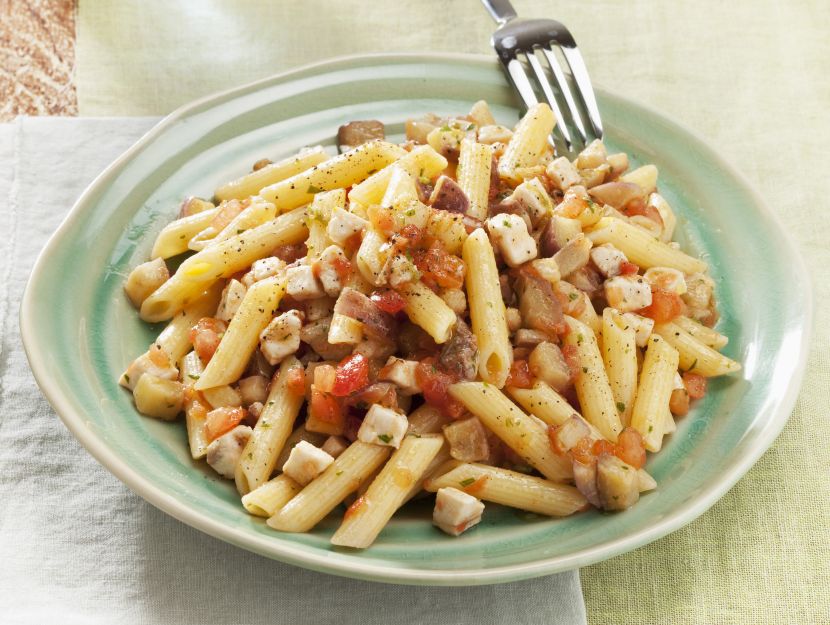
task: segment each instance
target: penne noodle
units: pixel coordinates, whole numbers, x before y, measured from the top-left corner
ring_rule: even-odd
[[[518,170],[536,165],[547,146],[548,137],[554,128],[555,120],[553,113],[549,105],[544,103],[537,103],[530,107],[517,126],[498,164],[498,173],[502,178],[514,183],[520,183],[522,178],[518,175]]]
[[[192,238],[209,226],[219,211],[219,208],[213,208],[185,217],[176,220],[164,227],[155,240],[151,253],[151,259],[161,258],[166,259],[188,251],[190,242]]]
[[[295,357],[291,356],[283,360],[273,381],[265,404],[251,436],[243,451],[236,467],[235,480],[238,492],[244,496],[269,480],[285,443],[291,433],[295,421],[305,397],[288,389],[288,381],[292,369],[302,366]]]
[[[647,450],[654,452],[661,449],[665,426],[665,421],[679,359],[678,352],[660,336],[652,335],[648,341],[631,419],[631,427],[640,432]]]
[[[422,328],[439,344],[445,343],[450,337],[456,322],[456,315],[441,298],[420,281],[403,285],[399,290],[400,294],[406,302],[404,311],[412,322]]]
[[[365,232],[362,241],[355,258],[357,267],[364,279],[375,286],[384,284],[386,277],[386,264],[388,256],[388,247],[386,239],[376,229],[368,228]]]
[[[604,310],[602,321],[602,356],[605,368],[618,413],[623,427],[628,426],[633,408],[637,385],[637,376],[638,372],[635,333],[634,329],[622,319],[620,313],[609,307]]]
[[[167,353],[173,361],[178,361],[191,349],[190,330],[201,318],[211,316],[215,314],[224,285],[223,280],[212,285],[182,310],[173,317],[156,339],[155,344]]]
[[[332,544],[356,548],[365,548],[371,545],[397,509],[401,506],[409,492],[422,475],[444,444],[443,435],[425,435],[420,437],[410,436],[405,438],[363,495],[347,511],[342,523],[331,539]]]
[[[458,489],[483,500],[548,516],[566,516],[586,508],[588,504],[585,498],[575,487],[562,484],[510,470],[481,464],[462,464],[447,473],[427,480],[425,487],[429,492],[435,492],[441,488],[450,487]]]
[[[373,174],[352,188],[348,195],[349,200],[367,206],[381,203],[394,172],[400,167],[413,176],[432,179],[440,174],[448,165],[448,161],[430,146],[420,146],[405,154],[395,161],[394,166],[388,165]]]
[[[376,141],[365,143],[284,180],[262,188],[259,193],[265,200],[275,204],[279,212],[290,210],[311,202],[316,193],[347,187],[359,183],[375,172],[404,156],[406,152],[400,147],[384,141]]]
[[[328,514],[351,493],[356,491],[369,476],[388,459],[392,448],[355,441],[320,475],[306,486],[266,522],[273,529],[289,532],[305,532],[311,529]]]
[[[258,170],[245,175],[218,188],[215,192],[216,200],[223,201],[233,199],[244,199],[250,196],[257,195],[264,187],[275,184],[300,173],[327,160],[329,157],[322,146],[317,146],[313,148],[302,150],[297,154],[268,165]]]
[[[380,205],[384,207],[392,207],[401,201],[407,199],[418,199],[418,193],[414,177],[407,169],[397,164],[391,165],[392,173],[382,199]]]
[[[220,232],[208,238],[201,239],[199,234],[191,240],[189,246],[190,250],[198,251],[228,239],[232,236],[240,234],[275,218],[276,214],[276,209],[273,204],[260,201],[254,201],[229,222]]]
[[[342,188],[330,191],[316,194],[307,212],[306,223],[309,233],[306,243],[307,249],[307,256],[310,261],[318,258],[321,254],[332,242],[327,233],[327,227],[334,208],[346,209],[346,193]]]
[[[141,318],[152,323],[169,319],[217,280],[228,277],[248,267],[255,261],[268,256],[279,246],[299,243],[305,239],[307,232],[304,222],[305,210],[299,209],[280,216],[258,227],[230,238],[195,254],[182,263],[176,273],[144,301],[141,308]]]
[[[258,487],[242,497],[242,505],[251,515],[268,518],[272,516],[303,488],[297,482],[286,475],[281,474]]]
[[[630,262],[634,263],[644,269],[656,266],[673,268],[685,273],[705,272],[707,268],[706,263],[690,256],[679,250],[661,241],[645,230],[620,219],[612,217],[604,217],[587,231],[586,235],[596,246],[609,243],[624,253]]]
[[[237,312],[233,317],[224,334],[218,347],[195,386],[198,391],[232,383],[238,380],[245,369],[259,342],[259,335],[275,315],[286,288],[284,276],[278,275],[256,282],[246,292]]]
[[[716,350],[720,350],[728,344],[728,337],[690,318],[683,316],[679,316],[673,320],[673,323],[700,342]]]
[[[673,347],[679,352],[679,365],[682,370],[708,377],[712,377],[735,372],[741,370],[741,365],[733,360],[721,354],[695,338],[673,322],[655,325],[654,332],[660,335]]]
[[[513,399],[529,413],[538,418],[551,427],[559,427],[572,417],[576,416],[583,420],[590,431],[593,438],[598,439],[603,438],[598,429],[586,420],[558,393],[546,383],[538,380],[530,390],[516,387],[508,387],[507,391]]]
[[[184,409],[188,442],[192,458],[196,460],[205,457],[208,444],[205,428],[205,421],[209,406],[192,387],[199,378],[204,369],[204,365],[196,352],[190,352],[182,358],[181,365],[182,380],[186,387]]]
[[[554,481],[563,481],[572,478],[572,467],[569,460],[554,453],[550,446],[545,424],[525,414],[498,389],[490,384],[479,382],[461,382],[450,387],[451,396],[463,403],[467,409],[480,419],[482,423],[520,456],[547,478]]]
[[[483,380],[500,388],[504,386],[512,361],[512,348],[510,344],[506,319],[506,309],[501,295],[498,271],[492,246],[484,230],[480,228],[469,235],[462,248],[462,256],[467,268],[465,281],[472,328],[478,342],[479,358],[479,374]]]
[[[577,394],[585,419],[596,427],[603,436],[614,443],[622,429],[622,426],[596,337],[588,326],[570,316],[564,316],[569,329],[563,340],[565,345],[575,346],[577,352],[581,369],[577,373],[575,384]]]
[[[470,205],[468,214],[482,221],[488,217],[489,205],[489,196],[491,180],[491,170],[494,153],[493,145],[479,143],[465,138],[461,144],[457,173],[458,183],[469,199]]]

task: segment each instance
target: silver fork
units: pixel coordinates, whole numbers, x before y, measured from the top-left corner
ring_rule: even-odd
[[[602,138],[603,128],[595,96],[584,61],[569,30],[560,22],[549,19],[519,19],[509,0],[482,0],[483,4],[499,26],[492,36],[491,42],[510,79],[528,108],[538,102],[536,91],[524,68],[523,60],[529,65],[546,100],[553,110],[557,123],[554,133],[558,133],[568,152],[573,153],[575,149],[574,128],[582,145],[589,141],[586,129],[589,123],[595,138]],[[564,56],[587,115],[586,123],[574,97],[564,71],[553,51],[553,46],[557,46]],[[556,89],[566,104],[573,125],[570,129],[555,92],[536,53],[541,51],[551,71]]]

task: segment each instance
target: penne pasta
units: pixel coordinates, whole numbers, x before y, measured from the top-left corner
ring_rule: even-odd
[[[585,419],[596,427],[603,436],[614,443],[622,430],[622,426],[596,337],[589,327],[576,319],[566,316],[565,318],[569,331],[564,338],[565,345],[576,347],[580,366],[576,376],[575,387],[580,404]]]
[[[279,212],[290,210],[311,202],[316,193],[347,187],[359,183],[375,172],[404,156],[406,152],[396,145],[382,141],[370,141],[284,180],[262,188],[259,193],[265,200],[275,204]]]
[[[462,464],[442,475],[427,480],[425,487],[429,492],[435,492],[441,488],[450,487],[458,489],[483,500],[548,516],[566,516],[585,508],[588,504],[585,498],[575,487],[562,484],[510,470],[481,464]]]
[[[258,227],[230,238],[195,254],[183,262],[175,274],[143,302],[141,309],[141,318],[152,323],[169,319],[218,279],[229,277],[250,266],[254,261],[269,256],[276,247],[302,242],[307,234],[304,219],[305,209],[299,209],[280,216]]]
[[[720,350],[728,344],[728,337],[686,316],[680,316],[675,318],[672,322],[681,329],[700,342],[716,350]]]
[[[652,335],[649,339],[644,359],[631,420],[631,426],[641,433],[647,451],[657,451],[661,448],[665,427],[665,421],[679,360],[678,352],[660,336]]]
[[[450,386],[450,394],[465,405],[467,409],[480,419],[483,424],[528,463],[549,479],[555,481],[563,481],[572,477],[572,469],[570,461],[554,453],[550,446],[545,425],[541,422],[525,414],[498,389],[490,384],[479,382],[464,382]]]
[[[392,448],[355,441],[320,475],[306,486],[266,522],[273,529],[289,532],[305,532],[311,529],[328,514],[351,493],[356,491],[369,476],[388,459]]]
[[[193,459],[197,460],[205,457],[208,444],[205,428],[205,421],[209,406],[192,387],[199,378],[204,369],[203,363],[195,352],[190,352],[182,358],[181,366],[182,380],[186,387],[184,407],[186,426],[189,448]]]
[[[276,462],[291,432],[295,421],[305,397],[289,389],[288,382],[292,370],[302,366],[296,358],[290,357],[283,361],[271,385],[267,399],[251,436],[243,451],[236,467],[235,478],[237,489],[241,495],[246,495],[268,481],[275,468]]]
[[[399,449],[394,453],[375,479],[371,483],[365,494],[349,507],[340,526],[331,539],[332,544],[356,548],[365,548],[371,545],[397,509],[401,506],[410,490],[421,477],[444,443],[443,437],[439,435],[425,435],[420,437],[408,436],[403,440]]]
[[[696,339],[689,333],[673,322],[655,325],[654,332],[660,335],[673,347],[679,352],[679,367],[687,372],[695,373],[707,377],[717,376],[736,372],[741,369],[740,364],[718,352]]]
[[[420,281],[403,285],[399,290],[406,303],[404,311],[412,322],[422,328],[439,344],[445,343],[450,337],[456,322],[456,315],[441,298]]]
[[[541,155],[547,147],[548,137],[555,126],[555,119],[550,106],[544,103],[537,103],[530,107],[527,112],[517,126],[512,137],[498,163],[498,173],[502,178],[514,183],[518,183],[522,180],[517,171],[537,164]]]
[[[199,251],[228,239],[232,236],[241,234],[247,231],[275,218],[276,214],[276,209],[273,204],[260,201],[254,201],[229,222],[222,230],[213,236],[203,239],[198,235],[191,240],[188,247],[192,250]]]
[[[403,169],[413,176],[431,179],[440,174],[447,166],[447,160],[430,146],[420,146],[405,154],[395,161],[394,166],[388,165],[373,174],[352,188],[348,195],[349,200],[367,206],[381,203],[393,174],[398,168]]]
[[[219,208],[213,208],[185,217],[176,220],[165,226],[156,238],[151,253],[151,259],[161,258],[166,259],[188,251],[190,242],[192,238],[209,226],[218,212]]]
[[[546,383],[538,380],[531,389],[512,387],[507,388],[509,395],[523,408],[529,413],[538,418],[551,427],[557,427],[562,425],[573,416],[577,416],[584,420],[582,416],[558,393]],[[598,439],[603,437],[594,425],[586,421],[585,422],[593,437]]]
[[[284,275],[277,275],[257,282],[246,292],[237,312],[233,317],[206,369],[194,387],[201,390],[232,383],[238,380],[247,365],[259,342],[259,335],[275,315],[286,288]]]
[[[391,207],[403,200],[408,199],[418,199],[418,193],[414,177],[407,169],[397,164],[393,164],[391,175],[382,199],[380,205],[384,207]]]
[[[468,214],[482,221],[488,217],[489,205],[489,196],[491,180],[491,170],[494,153],[493,145],[479,143],[465,138],[461,143],[457,173],[458,183],[469,199],[470,205]]]
[[[256,488],[242,497],[242,505],[251,515],[268,518],[272,516],[302,489],[298,483],[285,474],[281,474]]]
[[[155,344],[167,353],[173,361],[179,361],[191,348],[189,333],[192,327],[203,317],[211,316],[217,308],[224,284],[221,280],[213,284],[181,311],[173,317],[156,339]]]
[[[327,233],[327,227],[333,211],[337,208],[346,209],[346,193],[342,188],[330,191],[316,194],[307,212],[306,223],[309,233],[306,242],[308,260],[316,260],[321,254],[332,242]]]
[[[606,308],[603,313],[602,324],[602,357],[616,407],[622,426],[626,427],[629,423],[637,387],[637,376],[638,372],[635,333],[634,329],[623,320],[619,312],[611,308]]]
[[[498,271],[492,246],[484,230],[476,229],[466,240],[462,249],[462,257],[468,269],[465,279],[470,317],[473,331],[477,339],[479,355],[479,372],[481,379],[500,388],[504,386],[512,361],[512,351],[509,339],[506,318],[506,312],[499,285]]]
[[[694,258],[679,250],[661,241],[645,230],[620,219],[612,217],[604,217],[588,230],[586,235],[596,246],[609,243],[624,253],[629,261],[645,269],[656,266],[673,268],[685,273],[706,272],[706,264],[701,260]]]
[[[313,148],[302,150],[297,154],[268,165],[258,170],[245,175],[218,188],[215,192],[216,200],[223,201],[233,199],[244,199],[250,196],[257,195],[263,188],[280,182],[307,170],[327,160],[329,157],[322,146],[317,146]]]

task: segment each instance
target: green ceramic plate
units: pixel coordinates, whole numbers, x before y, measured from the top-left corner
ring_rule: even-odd
[[[722,314],[719,328],[731,338],[726,353],[744,364],[741,376],[714,381],[706,399],[685,419],[648,467],[660,486],[627,512],[616,514],[585,513],[559,521],[489,505],[481,526],[457,539],[445,536],[431,526],[428,509],[417,505],[398,514],[373,547],[360,553],[331,547],[327,541],[338,521],[332,517],[307,536],[276,533],[243,511],[233,486],[189,459],[183,424],[167,424],[140,416],[115,378],[151,341],[158,330],[141,323],[120,290],[128,269],[147,258],[155,235],[174,215],[183,195],[209,196],[218,184],[244,173],[256,159],[289,155],[306,144],[333,144],[337,126],[352,119],[380,118],[393,133],[401,133],[404,119],[431,111],[441,114],[464,112],[479,98],[491,102],[498,120],[511,126],[517,119],[516,101],[495,61],[487,57],[418,55],[345,58],[301,69],[198,101],[168,116],[92,183],[44,250],[31,276],[21,311],[22,334],[33,371],[41,388],[69,429],[100,462],[149,502],[192,526],[241,547],[303,567],[360,578],[413,584],[466,585],[511,581],[578,567],[631,550],[681,527],[705,511],[741,477],[774,440],[791,411],[804,371],[811,316],[810,288],[802,262],[774,216],[744,179],[693,134],[653,111],[611,94],[599,92],[609,145],[660,167],[660,188],[679,215],[681,243],[710,262]]]

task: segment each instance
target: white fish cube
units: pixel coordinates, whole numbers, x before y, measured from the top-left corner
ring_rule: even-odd
[[[283,467],[283,473],[303,486],[310,482],[324,471],[334,460],[333,456],[319,448],[306,441],[300,441],[291,451],[289,456]]]
[[[223,291],[219,305],[217,310],[216,317],[224,321],[229,322],[233,317],[237,311],[247,290],[245,286],[236,279],[232,279],[227,285]]]
[[[300,301],[319,298],[326,294],[322,286],[315,276],[312,267],[308,265],[300,265],[300,266],[289,268],[286,273],[287,277],[286,293],[295,299]]]
[[[504,261],[512,268],[534,259],[538,256],[537,243],[528,232],[527,225],[523,219],[517,215],[504,213],[494,216],[487,220],[487,229],[499,250]]]
[[[243,450],[247,444],[253,432],[252,428],[243,425],[239,425],[217,438],[208,445],[206,457],[207,463],[218,473],[229,480],[234,478],[235,469]]]
[[[282,361],[287,356],[296,352],[300,345],[300,334],[302,326],[302,321],[299,311],[291,310],[273,319],[260,335],[260,348],[263,354],[270,364],[275,365]]]
[[[286,264],[283,260],[277,257],[268,257],[254,261],[251,272],[254,281],[259,281],[272,276],[276,275],[285,268]]]
[[[623,262],[628,262],[626,255],[611,244],[604,244],[591,249],[590,256],[597,268],[606,278],[612,278],[620,275]]]
[[[408,428],[407,416],[377,404],[373,404],[368,411],[358,431],[358,439],[363,442],[398,448]]]
[[[546,174],[553,182],[556,187],[562,191],[566,190],[570,187],[578,184],[582,181],[577,169],[567,157],[562,156],[549,163],[546,169]]]
[[[347,259],[341,248],[335,245],[331,245],[324,250],[320,256],[319,263],[319,279],[324,291],[331,297],[338,296],[343,287],[341,278],[337,268],[339,264]]]
[[[643,276],[633,275],[631,276],[619,276],[606,280],[604,285],[605,295],[608,304],[621,312],[629,312],[647,307],[652,303],[652,294],[650,285]]]
[[[368,226],[368,222],[364,219],[355,214],[338,207],[333,210],[332,214],[327,227],[327,234],[332,241],[341,246],[345,244],[351,237],[361,232]]]
[[[632,313],[625,313],[621,315],[625,324],[624,328],[631,327],[635,330],[635,342],[638,347],[645,348],[647,344],[648,340],[652,333],[655,323],[653,319]]]
[[[443,531],[451,535],[456,536],[480,522],[484,508],[484,504],[474,497],[455,488],[445,487],[438,490],[436,496],[436,501],[433,513],[433,523]]]
[[[398,386],[402,394],[411,395],[422,392],[416,380],[416,370],[419,362],[398,358],[393,356],[389,358],[381,372],[378,379],[382,381],[392,382]]]
[[[499,125],[485,125],[480,127],[478,134],[478,142],[487,144],[500,143],[508,143],[512,137],[513,133],[509,128]]]

